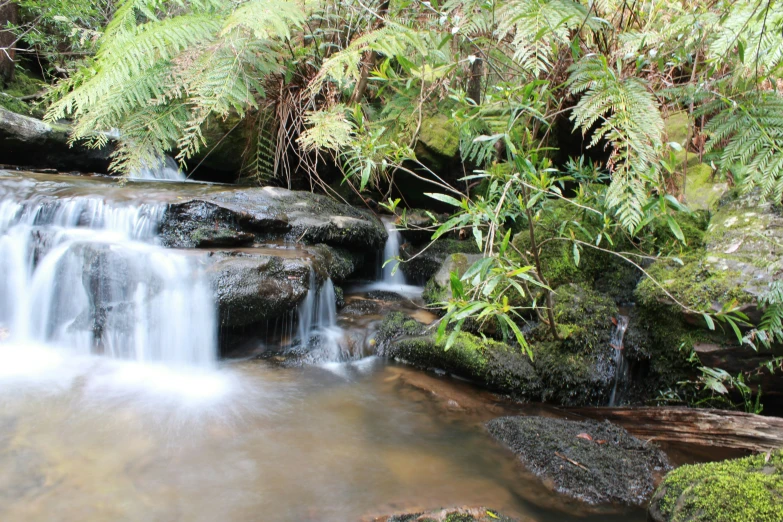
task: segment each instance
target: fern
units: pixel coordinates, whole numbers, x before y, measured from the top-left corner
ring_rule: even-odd
[[[705,128],[710,140],[706,143],[706,150],[718,152],[718,168],[723,173],[732,172],[741,188],[747,191],[755,187],[759,188],[763,197],[772,198],[779,203],[783,198],[783,98],[773,92],[753,91],[733,99],[722,99],[705,107],[704,113],[715,113]]]
[[[201,130],[209,117],[227,118],[232,112],[242,116],[249,110],[257,110],[259,98],[264,98],[263,79],[281,71],[280,42],[291,37],[293,29],[304,23],[304,15],[295,2],[264,0],[236,2],[230,0],[125,0],[119,5],[116,15],[107,28],[92,65],[58,87],[54,94],[55,100],[47,114],[49,121],[71,116],[76,119],[72,140],[85,140],[95,147],[106,143],[106,132],[118,130],[121,141],[111,168],[116,171],[126,172],[135,167],[151,163],[151,158],[174,149],[178,150],[178,158],[182,163],[199,152],[205,141]]]
[[[509,35],[513,37],[513,57],[527,71],[535,76],[552,69],[557,45],[570,45],[573,31],[583,26],[598,29],[599,20],[590,16],[586,7],[572,0],[513,0],[502,7],[497,15],[501,21],[497,30],[497,36],[500,40]]]
[[[582,60],[572,67],[569,82],[571,94],[582,94],[570,118],[585,135],[592,130],[591,147],[605,140],[612,150],[609,167],[612,172],[612,180],[607,196],[607,205],[615,211],[620,223],[629,231],[634,231],[642,221],[649,191],[647,187],[658,183],[659,161],[664,125],[657,102],[640,78],[622,78],[619,72],[609,67],[605,57],[592,56]]]

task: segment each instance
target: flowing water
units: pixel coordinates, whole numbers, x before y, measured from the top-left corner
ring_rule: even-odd
[[[145,167],[132,171],[129,177],[133,179],[150,180],[185,181],[186,177],[179,167],[176,161],[172,158],[168,156],[164,156],[159,162],[149,167]]]
[[[617,323],[611,337],[610,344],[615,351],[615,378],[608,406],[615,406],[621,398],[618,394],[618,387],[621,392],[627,381],[628,375],[628,362],[625,356],[624,345],[624,338],[629,322],[629,317],[621,314],[616,320]]]
[[[334,284],[311,275],[309,295],[299,307],[297,341],[306,364],[292,367],[274,357],[216,362],[215,313],[210,291],[200,270],[200,257],[163,249],[156,244],[157,225],[164,210],[155,200],[152,184],[142,201],[113,186],[77,180],[64,188],[55,179],[45,192],[33,190],[18,178],[6,184],[0,176],[0,518],[3,522],[184,521],[353,521],[384,514],[465,505],[486,505],[528,522],[581,521],[644,521],[643,509],[607,514],[563,498],[519,467],[514,457],[486,434],[482,422],[502,414],[556,414],[542,407],[511,404],[458,380],[424,373],[374,357],[374,328],[390,310],[401,310],[427,324],[435,318],[417,305],[421,288],[406,285],[402,274],[385,274],[379,281],[346,288],[346,306],[338,314]],[[397,255],[400,237],[391,233],[388,257]],[[209,190],[188,184],[190,190]]]

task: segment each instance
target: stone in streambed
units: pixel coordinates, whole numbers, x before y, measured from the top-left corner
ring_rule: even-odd
[[[488,422],[486,426],[491,435],[511,449],[528,470],[547,483],[552,483],[554,491],[590,504],[618,504],[632,506],[643,506],[653,493],[655,473],[667,470],[669,466],[666,455],[653,444],[641,441],[631,436],[622,428],[607,422],[579,421],[540,417],[501,417]]]
[[[517,520],[508,517],[492,509],[484,508],[474,508],[465,507],[461,508],[456,508],[442,509],[425,512],[413,513],[385,516],[369,519],[375,522],[514,522]]]

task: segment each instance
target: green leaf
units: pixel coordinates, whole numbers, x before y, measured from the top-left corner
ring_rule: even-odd
[[[670,229],[677,239],[684,244],[686,243],[684,235],[680,227],[674,218],[670,216],[667,216],[667,222]]]
[[[579,246],[576,242],[573,245],[573,255],[575,264],[578,268],[580,261],[580,253]]]
[[[443,194],[437,193],[425,193],[425,195],[432,198],[445,203],[449,204],[453,206],[459,207],[462,205],[460,201],[451,196]]]
[[[450,283],[453,297],[456,299],[464,299],[464,289],[463,284],[460,279],[456,272],[452,271],[450,274]]]
[[[702,313],[704,319],[707,324],[707,325],[710,330],[715,330],[715,324],[711,316],[707,313]]]
[[[505,235],[501,244],[499,252],[501,256],[502,255],[506,252],[509,242],[511,235],[511,230],[509,229]]]

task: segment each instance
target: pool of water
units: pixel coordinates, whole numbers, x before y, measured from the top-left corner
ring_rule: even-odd
[[[583,520],[644,521],[644,511],[636,510],[611,515],[591,513],[550,490],[519,467],[512,455],[488,436],[481,425],[489,418],[510,413],[552,414],[541,406],[517,406],[455,379],[425,373],[373,357],[347,363],[289,368],[264,359],[227,362],[217,371],[186,373],[136,363],[66,356],[42,347],[0,344],[0,521],[86,522],[111,520],[134,521],[338,521],[367,520],[389,513],[467,505],[492,507],[528,522]]]

